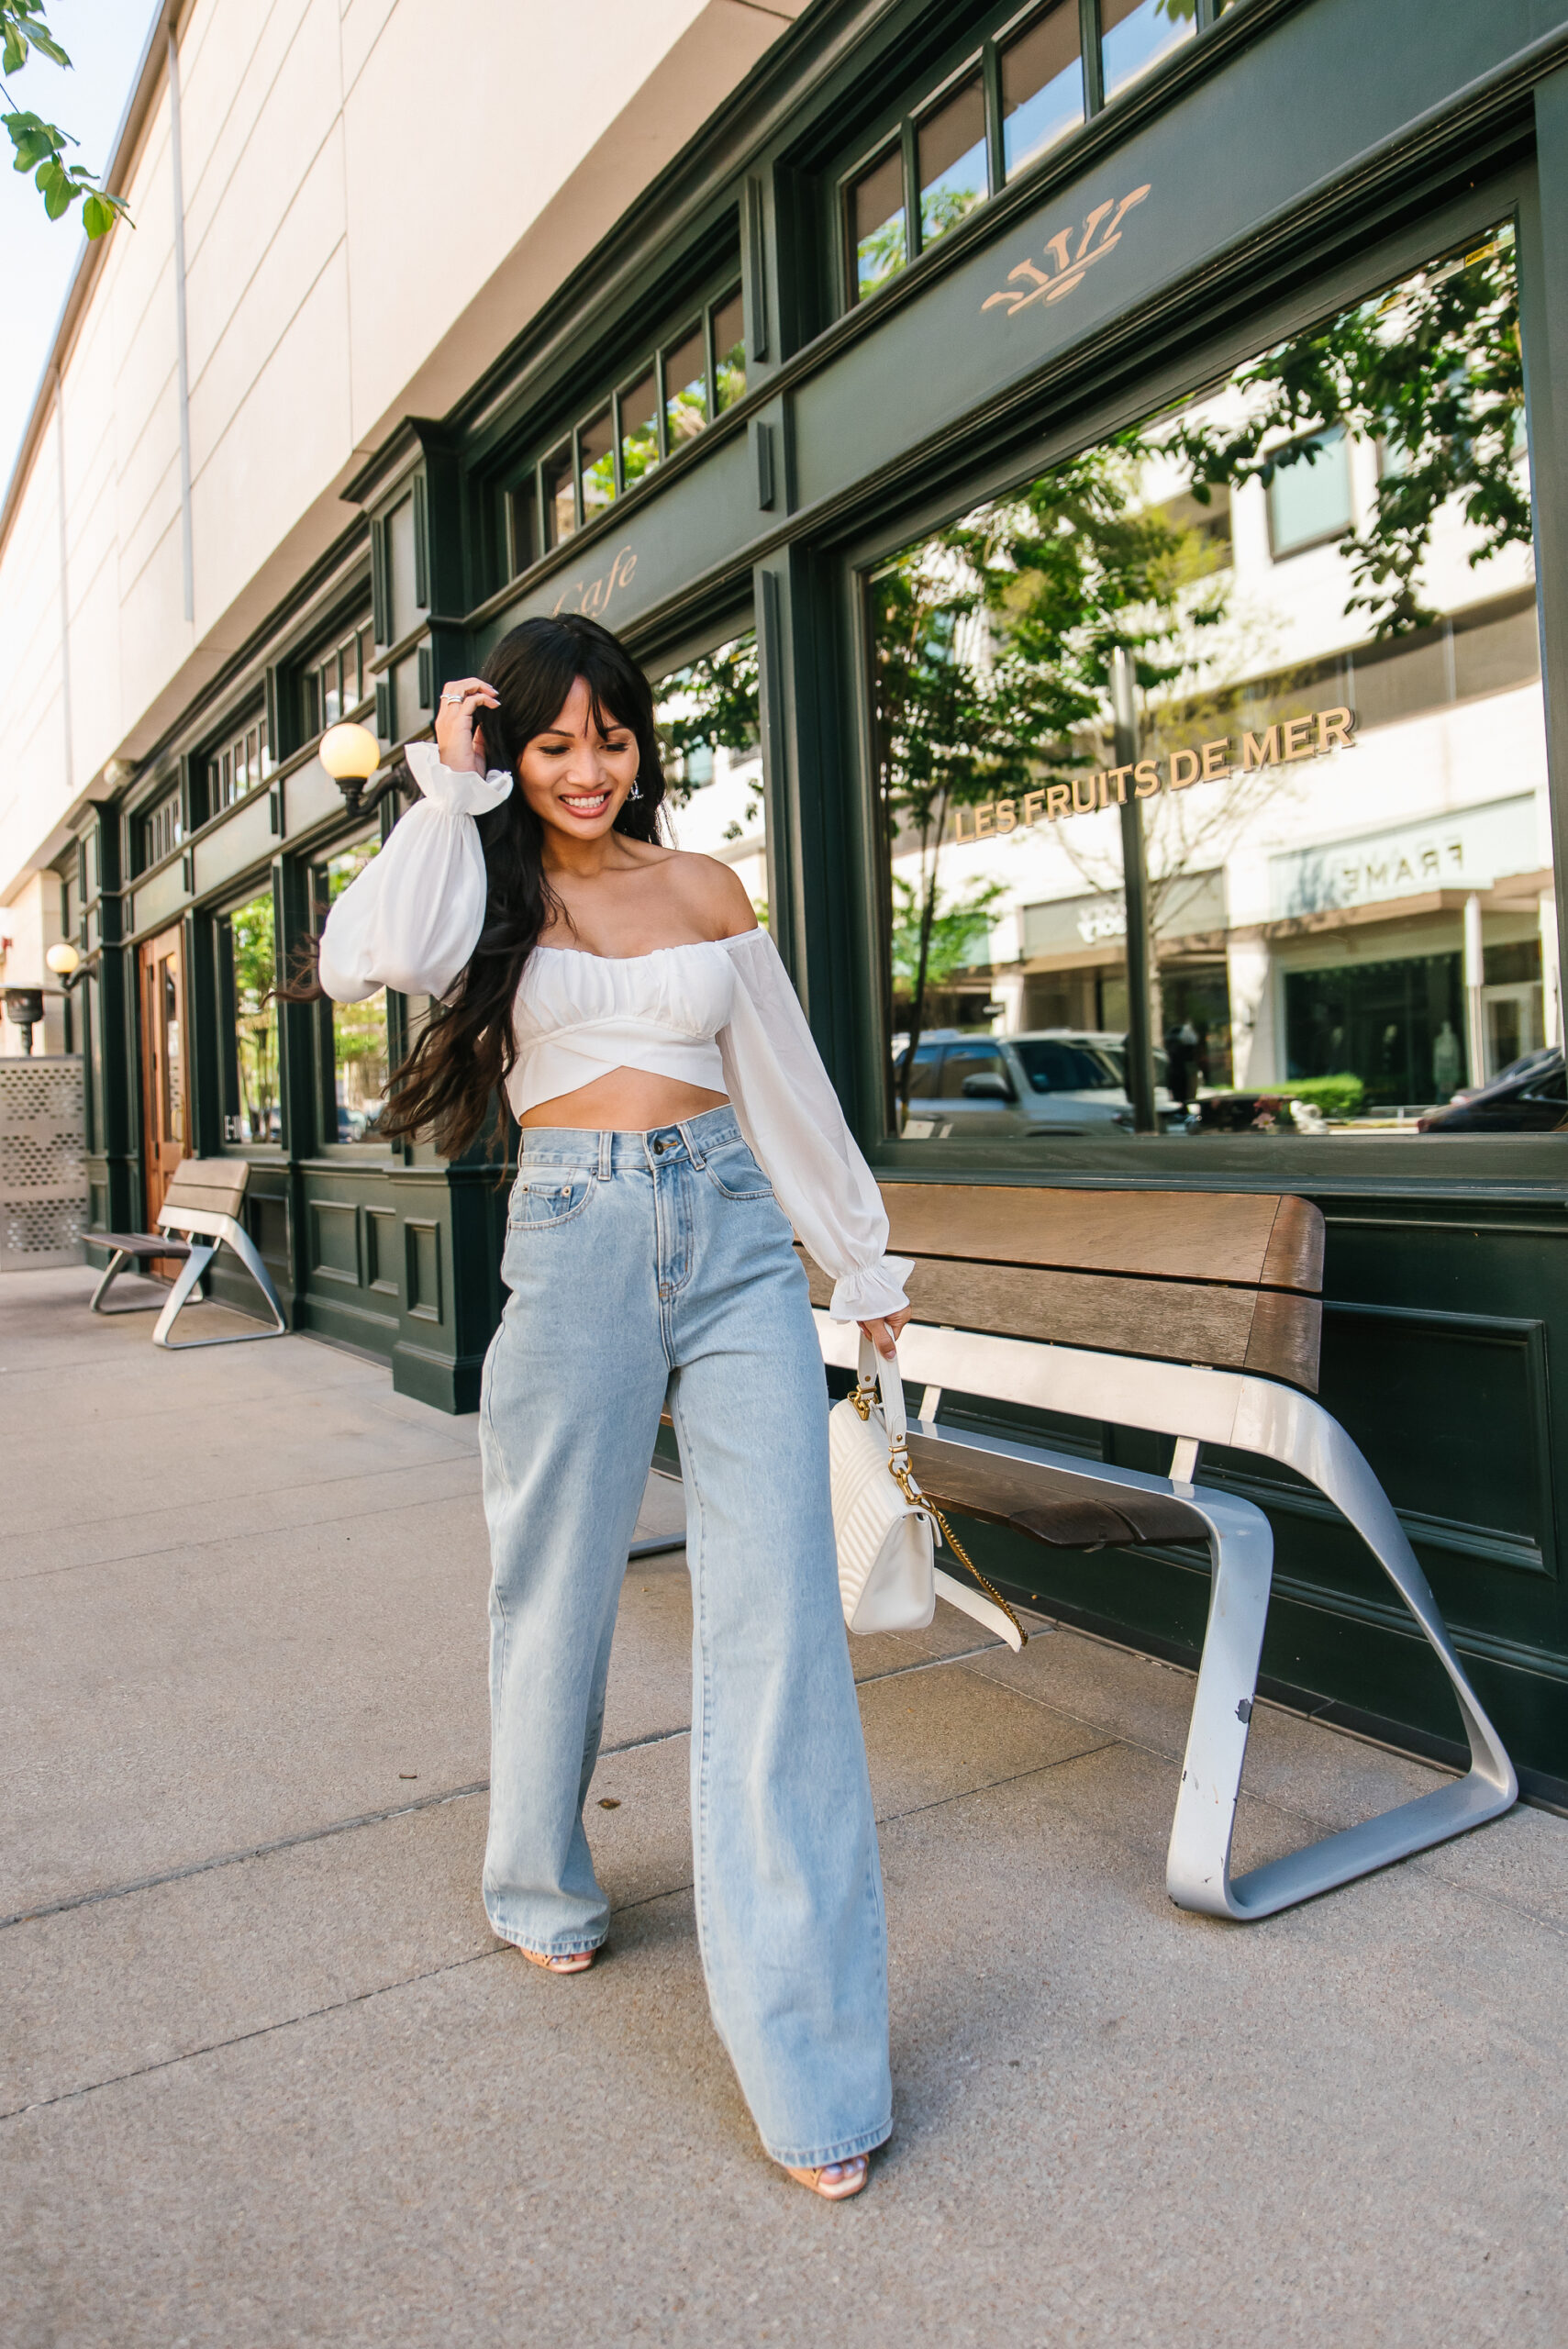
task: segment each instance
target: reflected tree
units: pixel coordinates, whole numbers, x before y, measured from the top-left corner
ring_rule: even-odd
[[[1525,455],[1524,384],[1513,228],[1505,225],[1478,246],[1416,272],[1385,295],[1341,313],[1323,328],[1281,344],[1233,379],[1245,402],[1245,419],[1230,427],[1201,414],[1177,417],[1154,436],[1191,466],[1195,496],[1206,501],[1215,486],[1257,481],[1266,487],[1281,468],[1316,462],[1318,434],[1334,428],[1379,445],[1381,462],[1374,506],[1364,531],[1349,531],[1341,542],[1356,584],[1345,608],[1368,614],[1375,636],[1389,637],[1429,625],[1439,616],[1423,601],[1419,583],[1439,511],[1452,501],[1478,536],[1468,560],[1475,567],[1509,547],[1531,543],[1531,509]]]

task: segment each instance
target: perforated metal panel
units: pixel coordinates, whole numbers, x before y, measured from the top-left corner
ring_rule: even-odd
[[[77,1056],[0,1057],[0,1273],[81,1263],[88,1220],[82,1063]]]

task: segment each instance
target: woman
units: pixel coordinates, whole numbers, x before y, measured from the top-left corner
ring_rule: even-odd
[[[832,1309],[889,1353],[908,1313],[877,1188],[848,1130],[781,963],[731,870],[659,841],[663,781],[649,685],[614,637],[588,618],[525,621],[497,646],[484,674],[444,690],[431,744],[406,751],[423,797],[332,910],[319,946],[321,985],[337,1000],[360,1000],[382,985],[446,999],[400,1071],[385,1132],[430,1129],[449,1156],[476,1139],[503,1090],[522,1130],[502,1273],[511,1295],[484,1366],[480,1441],[491,1546],[492,1784],[484,1898],[495,1932],[556,1974],[584,1970],[608,1930],[581,1816],[597,1753],[618,1590],[666,1397],[684,1463],[694,1605],[693,1822],[698,1933],[713,2015],[770,2154],[828,2199],[855,2194],[891,2124],[882,1887],[863,1747],[838,1598],[822,1366],[789,1221],[836,1283]]]

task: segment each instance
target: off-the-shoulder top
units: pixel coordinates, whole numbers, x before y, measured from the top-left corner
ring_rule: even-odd
[[[506,1091],[515,1115],[577,1090],[617,1067],[637,1068],[728,1096],[746,1140],[809,1252],[835,1280],[830,1312],[841,1321],[883,1317],[903,1307],[909,1261],[887,1254],[887,1219],[875,1181],[849,1130],[795,994],[767,931],[759,930],[616,959],[573,949],[538,947],[528,960],[514,1007],[517,1061]],[[465,774],[443,768],[434,744],[411,743],[404,753],[422,794],[378,853],[332,907],[320,941],[319,972],[325,991],[337,1001],[360,1001],[383,985],[416,995],[448,996],[472,956],[484,923],[487,883],[474,815],[503,804],[513,785],[509,774]]]

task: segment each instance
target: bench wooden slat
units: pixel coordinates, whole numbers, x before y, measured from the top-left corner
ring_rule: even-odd
[[[1316,1391],[1321,1309],[1318,1300],[1298,1296],[1169,1280],[1157,1281],[928,1256],[917,1259],[906,1288],[914,1316],[922,1322],[1211,1367],[1250,1371]],[[813,1304],[828,1307],[833,1282],[806,1256]]]
[[[1276,1195],[1098,1191],[980,1184],[883,1184],[895,1253],[1031,1265],[1073,1272],[1256,1286],[1318,1294],[1323,1278],[1323,1218],[1311,1202]]]
[[[185,1241],[162,1235],[117,1233],[110,1232],[89,1232],[88,1237],[92,1245],[118,1251],[140,1258],[185,1258],[193,1252]]]
[[[169,1184],[160,1213],[165,1216],[177,1209],[188,1207],[216,1213],[237,1215],[247,1187],[250,1169],[248,1162],[227,1159],[192,1159],[182,1161]]]

